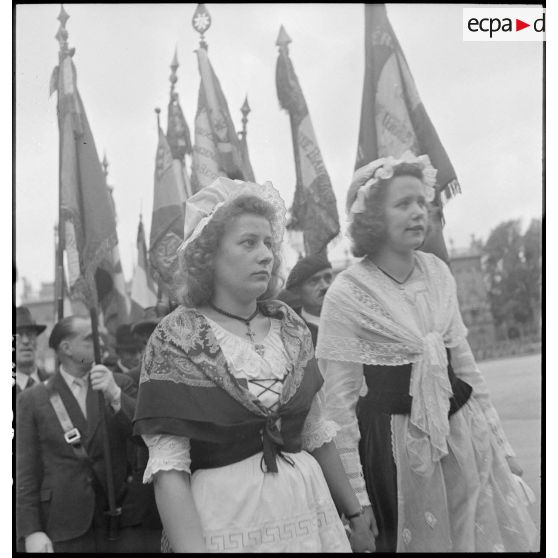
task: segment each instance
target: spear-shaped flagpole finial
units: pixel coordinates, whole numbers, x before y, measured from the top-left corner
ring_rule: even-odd
[[[154,109],[157,116],[157,124],[159,130],[160,128],[160,117],[161,109],[157,107],[157,108]]]
[[[60,47],[60,53],[63,55],[67,53],[73,56],[74,49],[68,49],[68,32],[66,28],[66,23],[70,17],[61,3],[60,13],[57,18],[60,23],[60,25],[55,37],[59,43]]]
[[[174,91],[177,80],[178,80],[177,75],[177,70],[179,66],[177,55],[177,49],[175,46],[175,49],[173,59],[170,66],[171,70],[171,74],[169,78],[169,80],[171,83],[171,98],[174,94]]]
[[[248,115],[251,111],[251,109],[248,102],[247,95],[246,96],[244,102],[240,110],[243,116],[242,117],[242,128],[241,137],[246,137],[247,131],[247,127]]]
[[[109,164],[106,156],[106,152],[104,152],[102,163],[103,170],[104,174],[106,180],[108,176],[108,168]]]
[[[276,41],[276,45],[281,49],[285,49],[288,53],[288,44],[292,42],[292,40],[287,33],[283,25],[281,25],[280,28],[277,40]]]
[[[211,24],[211,17],[207,9],[203,3],[199,3],[194,13],[192,20],[192,25],[196,31],[200,34],[200,47],[201,47],[207,50],[208,46],[205,41],[204,34],[210,28]]]

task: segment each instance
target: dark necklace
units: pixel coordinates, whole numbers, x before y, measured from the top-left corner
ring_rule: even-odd
[[[251,328],[250,322],[259,314],[259,308],[257,308],[253,314],[247,318],[230,313],[221,309],[216,306],[211,302],[208,302],[209,306],[217,312],[228,317],[236,320],[241,321],[245,324],[248,330],[246,334],[250,339],[251,342],[254,343],[255,333]]]
[[[411,276],[414,270],[414,263],[410,271],[406,277],[401,281],[394,277],[383,269],[377,264],[376,263],[376,267],[383,273],[388,277],[398,284],[402,285],[403,284],[408,281],[408,280]]]

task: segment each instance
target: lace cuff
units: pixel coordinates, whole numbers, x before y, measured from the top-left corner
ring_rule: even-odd
[[[323,418],[313,424],[311,429],[309,428],[305,428],[302,434],[302,446],[306,451],[311,452],[334,439],[340,428],[336,423],[330,420],[325,420]]]
[[[190,456],[190,440],[185,437],[166,435],[144,435],[142,436],[149,450],[149,459],[144,473],[143,484],[151,483],[157,472],[173,470],[183,471],[189,474],[191,461]]]
[[[327,419],[325,415],[325,394],[323,387],[316,393],[305,421],[301,437],[303,449],[310,452],[333,440],[340,428],[334,420]]]

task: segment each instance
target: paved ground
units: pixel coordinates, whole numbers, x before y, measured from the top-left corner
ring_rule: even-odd
[[[541,380],[541,354],[480,362],[479,366],[489,386],[493,402],[499,414],[509,441],[517,455],[517,459],[524,471],[523,478],[536,494],[538,502],[529,509],[536,523],[540,527],[540,497],[541,485],[540,481],[541,459],[541,403],[542,399]]]

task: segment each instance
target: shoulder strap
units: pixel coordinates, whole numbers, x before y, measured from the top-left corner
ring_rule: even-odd
[[[76,457],[81,460],[89,462],[89,457],[81,440],[81,434],[78,429],[74,426],[71,420],[59,393],[54,390],[53,382],[52,378],[45,383],[51,404],[58,419],[64,433],[64,439],[71,447]]]

